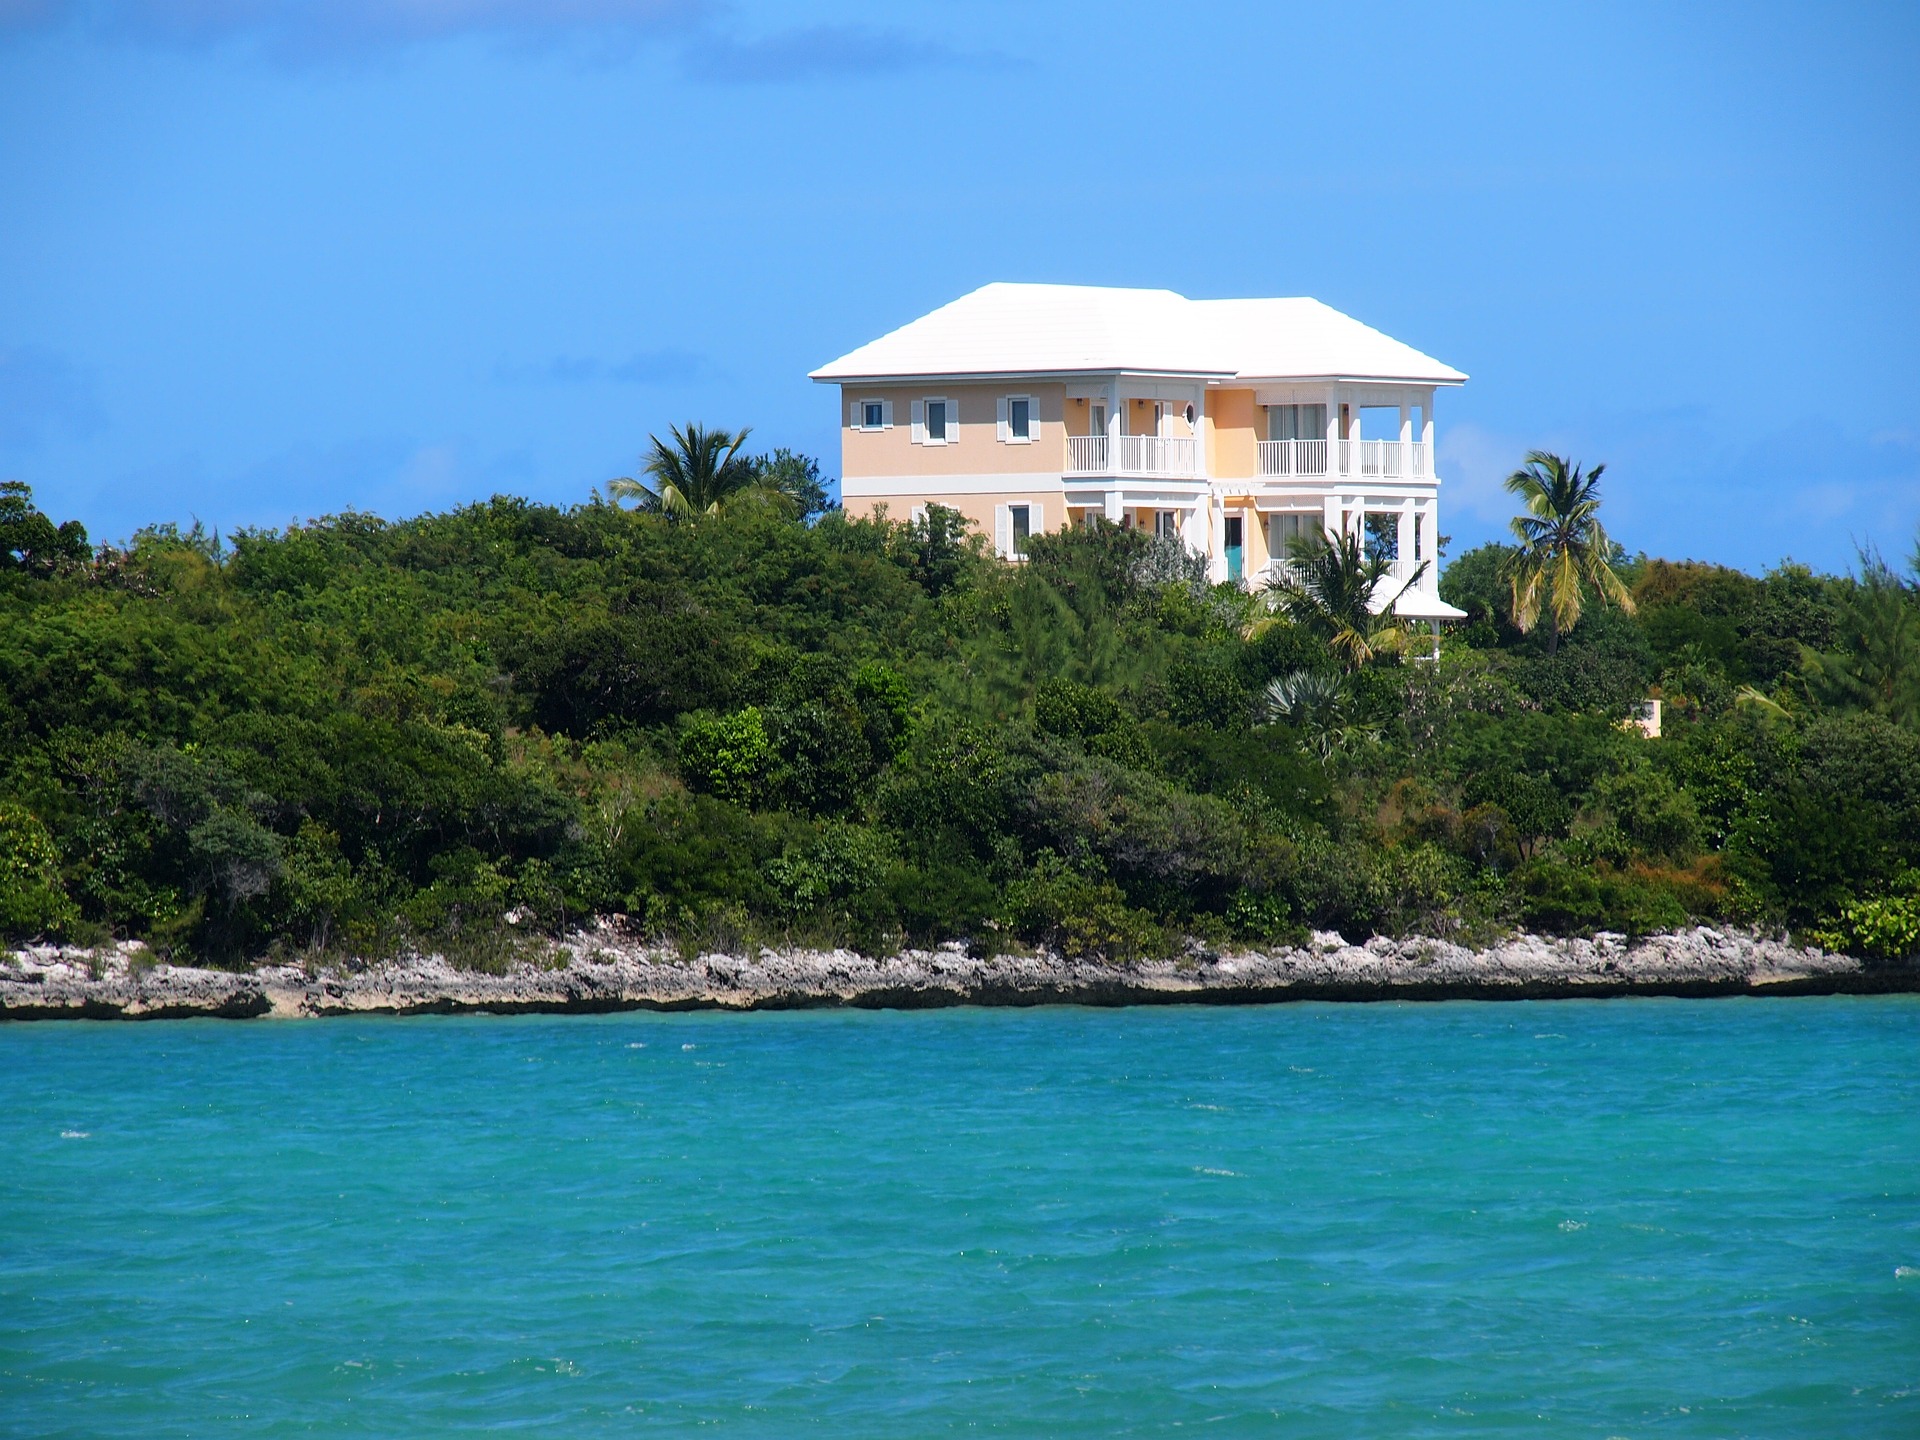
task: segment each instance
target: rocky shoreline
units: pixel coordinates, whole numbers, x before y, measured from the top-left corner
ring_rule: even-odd
[[[704,955],[692,960],[635,941],[605,924],[557,943],[541,964],[518,964],[500,975],[456,968],[437,955],[332,970],[266,964],[246,974],[158,964],[132,943],[91,952],[39,946],[0,957],[0,1019],[304,1018],[358,1014],[589,1013],[629,1009],[927,1008],[960,1005],[1263,1003],[1311,999],[1346,1001],[1920,992],[1920,967],[1868,968],[1856,959],[1746,933],[1700,928],[1633,941],[1605,934],[1586,940],[1519,935],[1480,950],[1422,938],[1351,945],[1332,933],[1316,934],[1308,947],[1127,964],[1037,956],[971,957],[957,947],[872,958],[845,951],[763,951],[753,956]]]

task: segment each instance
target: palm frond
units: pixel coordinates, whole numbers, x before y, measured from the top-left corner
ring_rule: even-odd
[[[1517,546],[1509,568],[1513,623],[1523,634],[1532,630],[1543,612],[1550,618],[1549,649],[1580,621],[1589,589],[1603,602],[1632,612],[1632,598],[1611,565],[1612,543],[1597,517],[1600,501],[1597,484],[1606,467],[1598,464],[1588,472],[1564,458],[1542,451],[1531,451],[1522,467],[1507,477],[1504,488],[1520,499],[1524,511],[1509,523]]]

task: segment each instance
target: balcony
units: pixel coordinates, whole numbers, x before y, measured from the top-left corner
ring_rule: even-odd
[[[1426,443],[1363,439],[1335,441],[1336,475],[1346,478],[1365,479],[1426,479],[1430,475]],[[1328,475],[1328,442],[1323,439],[1259,441],[1258,472],[1261,478],[1316,478]]]
[[[1287,478],[1325,475],[1327,471],[1327,441],[1322,439],[1259,441],[1259,474],[1263,477]]]
[[[1068,437],[1066,474],[1070,476],[1146,476],[1196,479],[1205,477],[1198,440],[1188,437],[1090,435]]]

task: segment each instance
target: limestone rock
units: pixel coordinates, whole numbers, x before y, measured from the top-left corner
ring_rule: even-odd
[[[1631,941],[1613,933],[1565,940],[1521,933],[1478,951],[1438,939],[1377,937],[1358,947],[1332,931],[1316,933],[1306,948],[1118,964],[1043,955],[972,958],[959,945],[873,958],[848,951],[761,951],[750,955],[706,954],[689,962],[623,934],[617,922],[603,921],[558,943],[548,962],[491,974],[457,968],[437,954],[317,974],[295,965],[262,966],[244,974],[156,963],[135,943],[88,951],[40,946],[0,956],[0,1018],[309,1017],[360,1013],[587,1012],[626,1009],[863,1007],[914,1008],[968,1004],[1258,1003],[1296,999],[1416,999],[1821,993],[1920,989],[1920,970],[1866,970],[1858,960],[1755,935],[1703,927]]]

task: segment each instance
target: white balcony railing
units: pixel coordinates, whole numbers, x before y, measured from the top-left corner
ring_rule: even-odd
[[[1068,436],[1067,473],[1077,475],[1145,475],[1193,478],[1202,475],[1198,442],[1195,438],[1126,435],[1116,436]]]
[[[1431,475],[1426,443],[1391,440],[1342,440],[1333,443],[1334,470],[1328,471],[1329,442],[1321,438],[1258,442],[1258,475],[1262,478],[1323,477],[1330,473],[1344,478],[1425,480]],[[1068,437],[1067,473],[1071,475],[1143,475],[1194,478],[1202,476],[1199,441],[1192,438],[1093,435]]]
[[[1259,475],[1266,477],[1317,476],[1327,474],[1327,442],[1323,439],[1297,439],[1258,442]]]
[[[1424,479],[1428,476],[1427,447],[1424,443],[1365,439],[1357,441],[1338,441],[1339,473],[1348,477],[1399,479],[1403,478]]]

